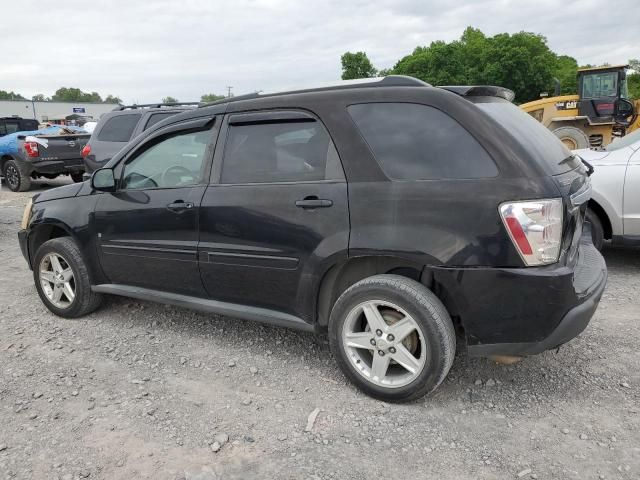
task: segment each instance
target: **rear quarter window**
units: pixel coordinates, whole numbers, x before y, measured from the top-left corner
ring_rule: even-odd
[[[116,115],[107,120],[100,130],[97,140],[101,141],[116,142],[127,142],[130,140],[134,130],[140,119],[141,114],[127,114],[123,115]]]
[[[494,162],[486,151],[470,133],[455,120],[443,112],[430,106],[408,103],[369,103],[348,106],[348,111],[382,169],[389,178],[397,180],[460,179],[494,177],[498,175],[498,170]]]

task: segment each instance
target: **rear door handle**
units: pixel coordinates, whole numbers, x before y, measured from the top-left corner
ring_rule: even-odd
[[[333,201],[328,199],[320,199],[315,196],[310,196],[298,201],[294,202],[297,207],[305,209],[326,208],[333,206]]]
[[[178,200],[174,202],[167,205],[168,209],[175,212],[179,212],[185,210],[192,209],[193,207],[193,203],[189,202],[185,202],[181,200]]]

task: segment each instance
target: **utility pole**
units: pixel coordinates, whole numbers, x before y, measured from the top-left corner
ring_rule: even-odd
[[[232,95],[231,91],[233,87],[234,86],[227,86],[228,93],[227,97],[230,98]]]

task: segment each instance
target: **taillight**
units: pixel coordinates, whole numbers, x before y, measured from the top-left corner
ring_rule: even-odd
[[[38,157],[39,155],[38,144],[35,142],[24,142],[23,146],[26,153],[29,157]]]
[[[550,264],[558,261],[561,246],[563,210],[562,199],[547,199],[533,201],[507,202],[500,205],[499,210],[504,224],[521,257],[527,266]]]
[[[91,148],[89,144],[86,144],[81,151],[82,158],[88,156],[91,152]]]

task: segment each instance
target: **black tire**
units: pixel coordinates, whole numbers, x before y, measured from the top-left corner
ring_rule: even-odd
[[[5,182],[11,191],[20,192],[28,191],[31,186],[31,181],[30,177],[20,165],[19,163],[12,159],[7,161],[6,161],[3,167],[3,175]]]
[[[331,312],[329,324],[329,339],[332,352],[345,375],[365,393],[375,398],[387,401],[400,402],[415,400],[433,391],[445,378],[453,362],[456,349],[456,340],[454,328],[449,315],[442,303],[430,290],[420,283],[402,276],[385,274],[370,277],[358,282],[345,291],[336,302]],[[349,312],[363,302],[374,299],[378,301],[390,302],[401,308],[415,320],[426,343],[426,361],[422,370],[411,383],[398,387],[386,387],[374,384],[357,371],[348,357],[344,344],[342,332]]]
[[[89,271],[79,249],[74,241],[68,237],[61,237],[49,240],[41,245],[34,256],[33,272],[36,288],[42,301],[48,309],[57,315],[66,318],[78,318],[95,310],[101,305],[102,295],[92,291]],[[71,269],[74,275],[75,297],[67,308],[58,308],[51,302],[44,292],[40,279],[40,266],[44,256],[50,253],[54,253],[61,256]]]
[[[83,173],[73,173],[70,175],[72,180],[76,183],[79,183],[84,181],[83,177]]]
[[[589,148],[589,140],[587,135],[583,131],[578,128],[569,126],[565,126],[553,130],[552,133],[558,137],[570,150],[583,149]]]
[[[591,233],[593,245],[599,250],[601,250],[603,246],[604,242],[604,230],[602,222],[596,213],[592,209],[587,209],[585,217],[585,221],[591,223]]]

